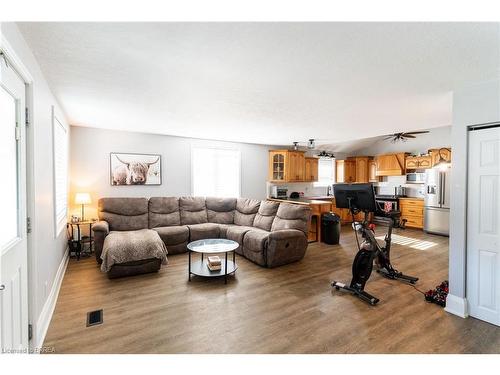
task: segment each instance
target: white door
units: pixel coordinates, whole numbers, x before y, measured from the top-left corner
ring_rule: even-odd
[[[467,297],[470,315],[500,326],[500,127],[469,131],[468,201],[467,236]]]
[[[26,221],[26,161],[25,130],[25,86],[23,81],[11,67],[7,65],[3,58],[0,58],[0,156],[2,172],[2,180],[0,184],[0,206],[2,210],[2,218],[0,228],[0,300],[0,352],[28,349],[28,343],[27,246]]]

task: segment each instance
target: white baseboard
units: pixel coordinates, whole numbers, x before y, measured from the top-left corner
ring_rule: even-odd
[[[468,316],[467,306],[467,302],[465,298],[460,297],[450,294],[448,294],[446,301],[446,305],[445,310],[449,313],[456,315],[463,318],[467,318]]]
[[[57,302],[58,296],[62,283],[69,260],[69,251],[65,251],[65,254],[59,266],[53,283],[52,288],[39,316],[38,320],[37,320],[33,339],[34,347],[41,348],[43,344]]]

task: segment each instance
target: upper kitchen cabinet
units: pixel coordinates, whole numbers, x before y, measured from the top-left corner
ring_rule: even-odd
[[[309,182],[318,181],[318,158],[314,157],[305,157],[305,166],[304,181],[305,181]]]
[[[432,167],[436,165],[440,160],[440,155],[446,162],[451,162],[452,155],[451,154],[451,148],[443,148],[439,149],[433,149],[429,150],[430,156],[432,160]]]
[[[347,159],[343,160],[336,160],[336,183],[351,183],[356,182],[356,161],[353,159]]]
[[[368,181],[371,182],[378,182],[379,180],[379,178],[376,173],[377,171],[377,165],[375,160],[374,159],[370,159],[368,163]]]
[[[303,151],[287,150],[269,150],[269,181],[274,182],[298,182],[305,181],[305,154]],[[317,176],[317,163],[315,175]]]
[[[396,153],[394,154],[379,155],[375,158],[376,164],[376,176],[394,176],[405,175],[406,171],[405,161],[406,155],[405,153]]]
[[[405,161],[405,165],[406,169],[425,169],[432,168],[433,164],[431,155],[427,155],[425,156],[407,156]]]
[[[355,169],[356,179],[355,181],[359,183],[365,183],[369,182],[369,166],[370,158],[368,157],[356,157],[354,158],[355,162]]]

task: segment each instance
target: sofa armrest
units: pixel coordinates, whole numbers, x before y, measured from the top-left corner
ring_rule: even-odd
[[[271,268],[300,260],[304,257],[308,243],[306,235],[302,231],[295,229],[284,229],[271,232],[268,239],[268,242],[266,258],[266,265]]]
[[[107,221],[101,220],[102,221],[98,221],[92,224],[92,228],[93,232],[105,232],[105,234],[108,234],[109,232],[109,225]]]
[[[101,256],[105,237],[109,234],[109,224],[105,221],[98,221],[92,225],[92,230],[94,234],[94,247],[96,260],[100,264],[102,263]]]

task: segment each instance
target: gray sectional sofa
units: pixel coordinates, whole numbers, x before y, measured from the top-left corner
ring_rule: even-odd
[[[304,257],[307,246],[307,232],[311,213],[309,207],[300,205],[240,198],[168,197],[153,197],[149,199],[143,198],[100,198],[98,205],[99,222],[93,224],[96,260],[102,263],[101,254],[109,231],[132,231],[144,229],[154,230],[165,244],[169,255],[187,252],[187,244],[193,240],[212,238],[226,238],[236,241],[240,245],[236,252],[253,262],[264,267],[274,267],[300,260]],[[156,258],[136,260],[114,264],[108,272],[109,278],[156,271],[161,267],[161,260]]]

